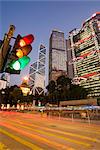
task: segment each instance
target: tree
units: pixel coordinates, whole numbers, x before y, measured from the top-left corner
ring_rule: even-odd
[[[60,97],[59,98],[63,100],[66,100],[69,96],[69,90],[71,86],[71,79],[63,75],[57,78],[59,79],[56,80],[57,84],[57,87],[60,94]]]
[[[5,104],[6,106],[9,100],[9,95],[8,88],[4,89],[1,89],[0,92],[0,104]]]
[[[9,100],[11,105],[17,105],[17,102],[20,100],[22,100],[23,95],[21,90],[20,87],[19,87],[16,85],[12,86],[11,86],[9,90]]]
[[[58,77],[57,81],[56,79],[57,85],[66,86],[68,87],[66,88],[69,88],[71,84],[71,79],[63,75],[59,77]]]
[[[49,84],[46,88],[50,94],[51,93],[54,92],[56,87],[56,84],[54,80],[51,80]]]
[[[56,102],[59,106],[59,101],[63,100],[78,99],[82,99],[87,98],[88,91],[82,87],[78,85],[73,85],[70,78],[67,77],[63,75],[61,77],[60,75],[56,81],[51,80],[53,81],[50,81],[50,82],[46,88],[47,88],[48,92],[48,99],[50,103],[54,103]]]
[[[70,96],[71,99],[83,99],[87,97],[88,91],[84,88],[78,85],[71,85]]]

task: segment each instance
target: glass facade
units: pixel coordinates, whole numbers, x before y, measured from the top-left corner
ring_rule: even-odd
[[[31,65],[29,73],[29,85],[34,96],[37,92],[39,95],[44,92],[45,88],[46,73],[46,67],[45,69],[46,64],[45,66],[46,62],[46,50],[45,45],[44,47],[41,43],[40,48],[38,51],[38,60]]]
[[[85,21],[81,29],[77,32],[76,33],[72,31],[70,34],[69,38],[71,42],[71,50],[72,50],[74,54],[74,58],[72,55],[72,61],[74,69],[74,77],[77,77],[78,79],[78,83],[85,88],[88,88],[90,92],[88,96],[93,97],[98,96],[96,97],[100,96],[100,13],[95,15],[89,19]]]
[[[49,52],[49,80],[56,80],[57,77],[62,74],[65,73],[66,73],[66,67],[67,69],[66,64],[66,44],[64,36],[64,33],[60,31],[53,30],[50,37]],[[58,76],[57,75],[58,73]]]

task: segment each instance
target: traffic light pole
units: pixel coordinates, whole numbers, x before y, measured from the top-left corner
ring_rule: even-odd
[[[6,62],[6,58],[9,52],[10,47],[9,43],[10,44],[11,39],[13,36],[15,30],[15,26],[14,25],[10,25],[10,26],[9,30],[7,34],[5,34],[2,45],[0,49],[0,72],[3,72]]]

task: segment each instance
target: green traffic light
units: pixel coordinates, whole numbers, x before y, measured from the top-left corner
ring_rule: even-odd
[[[19,60],[13,61],[10,65],[10,67],[16,70],[20,70],[24,69],[26,65],[30,62],[30,58],[27,56],[22,56],[24,57],[17,59]]]
[[[20,70],[24,69],[26,65],[30,62],[30,58],[27,56],[23,56],[22,58],[18,59],[18,60],[20,64]]]
[[[16,70],[20,70],[20,65],[19,61],[15,61],[12,65],[12,68]]]

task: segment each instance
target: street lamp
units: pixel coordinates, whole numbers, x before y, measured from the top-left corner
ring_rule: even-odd
[[[26,81],[28,81],[28,77],[26,75],[23,79]]]

